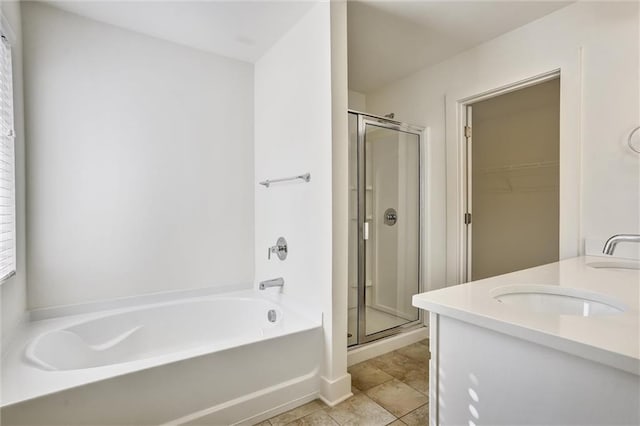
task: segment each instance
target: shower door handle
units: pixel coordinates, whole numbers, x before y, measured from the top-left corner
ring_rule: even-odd
[[[365,241],[369,239],[369,222],[365,221],[363,225],[363,240],[365,240]]]

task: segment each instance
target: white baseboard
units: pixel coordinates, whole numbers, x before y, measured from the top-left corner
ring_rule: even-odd
[[[320,399],[327,405],[332,407],[352,396],[351,387],[351,375],[348,373],[334,380],[330,380],[324,377],[320,376]]]
[[[318,374],[314,372],[270,387],[179,418],[164,424],[163,426],[188,425],[214,425],[229,424],[246,426],[255,424],[318,398]]]
[[[412,344],[429,337],[429,332],[427,327],[421,327],[414,330],[408,331],[392,336],[367,344],[355,348],[348,351],[347,358],[347,365],[350,366],[384,354],[398,349],[405,346]]]
[[[319,398],[318,392],[314,392],[283,404],[277,407],[266,410],[259,414],[253,416],[235,424],[234,426],[252,426],[283,413],[298,407]]]

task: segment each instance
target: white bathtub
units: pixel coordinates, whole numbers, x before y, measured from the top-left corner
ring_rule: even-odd
[[[310,399],[318,388],[318,369],[322,359],[321,318],[310,318],[285,305],[273,302],[261,292],[246,291],[223,295],[215,295],[31,322],[20,335],[2,360],[1,424],[187,424],[192,421],[198,424],[226,424],[254,420],[271,409],[297,400]]]
[[[101,318],[86,320],[72,326],[48,331],[36,337],[26,348],[26,357],[31,363],[45,370],[71,370],[105,366],[151,358],[174,353],[186,353],[206,347],[209,352],[292,333],[300,326],[300,319],[288,313],[285,319],[281,307],[264,299],[237,297],[219,297],[207,300],[193,300],[138,309],[105,316]],[[267,317],[271,311],[273,323]]]

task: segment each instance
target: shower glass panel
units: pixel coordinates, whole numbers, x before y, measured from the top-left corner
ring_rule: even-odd
[[[350,144],[349,148],[350,160],[349,182],[350,186],[349,268],[349,294],[348,345],[363,343],[401,331],[406,326],[420,322],[420,311],[411,305],[411,297],[420,291],[420,130],[411,126],[378,117],[349,113]]]

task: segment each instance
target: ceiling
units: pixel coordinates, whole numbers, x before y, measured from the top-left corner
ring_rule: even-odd
[[[566,1],[450,1],[348,0],[349,88],[354,90],[367,93],[500,35],[550,13],[571,3]],[[255,62],[301,18],[318,0],[191,1],[173,0],[101,1],[47,0],[48,4],[85,17],[158,38],[244,61]]]
[[[540,18],[571,3],[570,1],[389,1],[369,0],[362,1],[348,0],[348,42],[349,88],[363,93],[370,92],[428,66],[433,65],[502,34]]]
[[[63,1],[51,0],[46,3],[53,6],[91,19],[180,44],[244,61],[255,62],[301,18],[316,2],[312,0],[277,1],[108,1]]]

